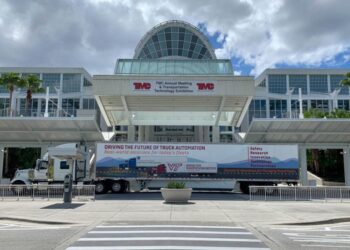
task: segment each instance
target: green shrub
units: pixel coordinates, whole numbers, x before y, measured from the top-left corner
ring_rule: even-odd
[[[185,184],[184,182],[180,182],[172,181],[168,183],[167,182],[166,188],[171,189],[181,189],[185,188]]]

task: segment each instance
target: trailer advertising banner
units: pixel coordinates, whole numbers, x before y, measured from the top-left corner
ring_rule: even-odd
[[[202,177],[221,178],[260,178],[292,179],[294,180],[298,178],[298,150],[297,145],[228,145],[206,144],[132,144],[106,143],[98,143],[96,149],[96,174],[111,175],[157,176],[166,177],[175,175],[181,177],[192,176],[197,175]]]

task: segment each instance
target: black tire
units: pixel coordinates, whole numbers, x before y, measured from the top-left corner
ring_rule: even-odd
[[[124,181],[115,181],[111,183],[111,189],[112,193],[124,193],[126,189],[126,185]]]
[[[243,194],[249,194],[249,183],[245,182],[241,182],[240,185],[240,189]]]
[[[107,192],[107,190],[106,183],[104,182],[96,182],[95,185],[95,193],[98,194],[103,194]]]
[[[19,196],[17,195],[26,196],[30,193],[29,192],[27,188],[25,183],[21,181],[15,181],[15,182],[11,184],[16,186],[11,187],[11,191],[12,191],[14,195]]]

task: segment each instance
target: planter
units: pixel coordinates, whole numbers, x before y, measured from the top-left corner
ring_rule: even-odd
[[[162,196],[165,201],[165,202],[174,203],[187,203],[189,199],[190,201],[192,190],[192,188],[176,189],[165,188],[161,188],[161,192]]]

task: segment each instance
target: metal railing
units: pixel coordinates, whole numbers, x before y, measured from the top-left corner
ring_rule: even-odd
[[[46,185],[40,184],[38,185],[32,185],[28,186],[24,185],[0,185],[0,200],[4,201],[5,200],[41,200],[63,200],[64,190],[63,185]],[[95,201],[95,185],[73,185],[72,196],[72,201]]]
[[[350,202],[350,187],[338,186],[324,186],[320,187],[310,186],[250,186],[250,200],[253,201],[322,201],[329,202],[327,201],[342,202]]]

